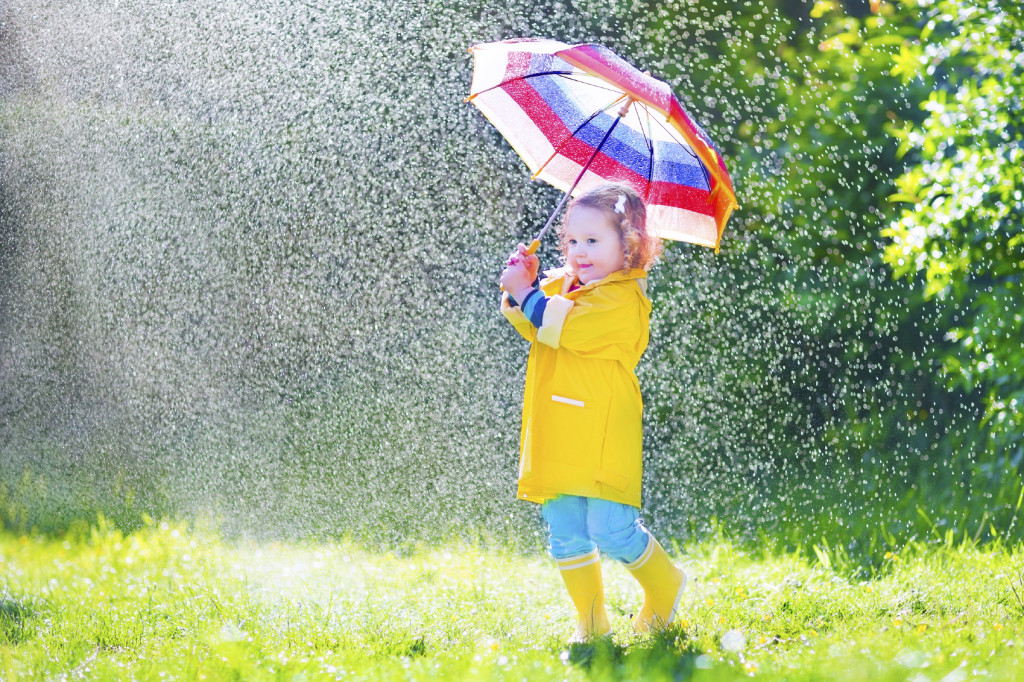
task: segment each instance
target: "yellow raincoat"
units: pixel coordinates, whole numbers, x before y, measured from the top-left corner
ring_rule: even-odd
[[[646,273],[643,269],[622,270],[570,292],[575,276],[567,269],[550,272],[540,287],[548,299],[541,328],[535,328],[519,308],[510,306],[507,294],[502,296],[501,311],[525,339],[531,342],[527,371],[521,429],[518,498],[540,503],[563,494],[600,498],[639,507],[641,500],[642,456],[642,399],[634,369],[648,344],[651,303],[646,295]]]

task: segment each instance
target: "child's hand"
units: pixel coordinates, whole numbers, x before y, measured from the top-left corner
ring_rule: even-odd
[[[527,253],[527,247],[520,242],[517,246],[515,251],[511,254],[507,263],[511,266],[521,262],[524,265],[531,276],[530,281],[531,285],[536,278],[539,270],[539,258],[534,254]]]
[[[535,277],[527,267],[524,260],[520,259],[513,263],[510,257],[510,262],[503,271],[501,275],[500,281],[502,288],[518,302],[522,302],[532,288],[532,283]]]

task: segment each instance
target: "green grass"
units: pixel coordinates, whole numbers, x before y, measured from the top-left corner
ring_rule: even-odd
[[[252,543],[223,541],[216,533],[155,521],[127,536],[101,522],[55,538],[0,533],[0,679],[280,680],[357,679],[615,679],[960,680],[986,675],[991,679],[1015,679],[1024,668],[1024,553],[995,541],[983,546],[951,536],[870,558],[870,579],[861,578],[864,562],[851,563],[821,547],[812,556],[774,551],[743,552],[722,536],[684,547],[678,559],[691,577],[681,628],[652,640],[629,636],[628,613],[638,607],[642,596],[625,569],[605,560],[606,591],[617,636],[611,646],[567,648],[563,643],[573,625],[568,599],[549,558],[462,545],[417,548],[401,555],[368,551],[352,543]]]

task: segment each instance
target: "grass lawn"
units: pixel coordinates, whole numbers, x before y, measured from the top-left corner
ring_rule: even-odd
[[[626,679],[947,680],[1024,678],[1024,554],[997,542],[982,546],[950,536],[870,558],[869,569],[836,566],[825,551],[811,559],[796,553],[741,551],[726,539],[716,538],[681,548],[679,561],[691,578],[680,628],[653,640],[630,636],[628,614],[639,607],[642,595],[626,571],[609,559],[604,564],[609,610],[617,633],[611,645],[569,648],[563,643],[574,627],[569,602],[550,559],[463,545],[423,547],[402,555],[367,551],[352,543],[232,543],[182,524],[155,522],[127,536],[100,523],[59,538],[20,536],[0,531],[0,679],[280,680],[445,679]]]

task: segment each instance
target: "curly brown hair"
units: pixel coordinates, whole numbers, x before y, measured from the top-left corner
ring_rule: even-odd
[[[589,190],[571,200],[557,231],[562,252],[566,254],[565,233],[566,220],[575,206],[584,206],[603,210],[611,216],[619,235],[625,256],[625,267],[649,270],[655,263],[662,250],[661,240],[649,234],[646,228],[646,205],[639,195],[631,186],[621,183],[604,183]],[[615,210],[624,197],[621,213]]]

